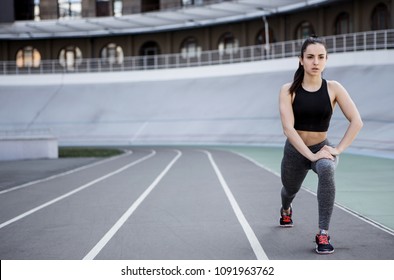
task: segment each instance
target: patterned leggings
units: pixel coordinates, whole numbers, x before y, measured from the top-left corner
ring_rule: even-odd
[[[281,165],[281,176],[283,187],[281,191],[282,205],[283,209],[288,209],[300,188],[309,170],[312,169],[318,176],[318,182],[317,197],[318,203],[319,225],[320,229],[328,230],[334,204],[335,194],[335,185],[334,174],[339,158],[335,156],[335,160],[325,159],[321,159],[315,162],[311,162],[301,154],[291,145],[289,141],[286,141],[284,149],[284,154]],[[324,145],[329,145],[328,139],[318,144],[308,147],[314,154],[321,149]]]

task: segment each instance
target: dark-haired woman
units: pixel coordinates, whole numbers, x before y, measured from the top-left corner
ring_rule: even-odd
[[[281,211],[280,226],[285,227],[293,226],[291,203],[299,190],[309,170],[312,169],[318,176],[317,198],[318,202],[319,230],[315,237],[316,243],[316,253],[325,254],[334,252],[328,233],[329,226],[334,204],[335,190],[334,172],[338,161],[338,157],[353,141],[363,125],[360,115],[356,107],[345,88],[339,82],[322,79],[322,74],[327,61],[327,51],[324,43],[319,37],[310,37],[304,41],[299,59],[299,67],[294,76],[293,82],[283,85],[280,92],[279,105],[283,131],[287,138],[284,149],[284,154],[281,166],[281,176],[283,187],[281,191],[282,206]],[[327,140],[327,133],[334,108],[337,104],[349,122],[348,128],[338,145],[334,146]]]

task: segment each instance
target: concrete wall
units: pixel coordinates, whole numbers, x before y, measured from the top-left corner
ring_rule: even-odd
[[[39,137],[30,137],[32,136],[18,137],[13,136],[9,137],[0,137],[0,161],[7,160],[44,159],[49,159],[58,158],[58,143],[56,138],[52,137],[47,137],[43,136]]]

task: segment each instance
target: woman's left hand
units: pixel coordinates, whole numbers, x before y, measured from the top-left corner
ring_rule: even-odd
[[[321,149],[324,150],[330,153],[330,154],[334,156],[338,156],[340,153],[337,148],[326,145]]]

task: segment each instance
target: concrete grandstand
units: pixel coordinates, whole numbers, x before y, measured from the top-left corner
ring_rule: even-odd
[[[1,76],[0,98],[1,102],[1,130],[49,130],[58,138],[60,145],[111,145],[226,144],[281,145],[284,140],[281,130],[277,102],[279,89],[282,84],[290,80],[297,65],[297,58],[286,59],[170,70],[151,70],[147,76],[146,71],[86,74],[69,74]],[[394,153],[394,116],[392,111],[393,97],[390,86],[394,65],[394,54],[392,50],[384,50],[336,54],[330,55],[325,74],[325,78],[337,80],[345,86],[358,106],[366,125],[353,146],[353,148]],[[339,140],[346,127],[346,120],[339,114],[335,114],[333,120],[330,137],[334,142]]]
[[[144,11],[144,1],[124,1],[125,7],[138,2],[139,10],[130,14],[125,8],[121,17],[110,14],[104,17],[95,16],[90,0],[81,1],[83,13],[75,17],[62,18],[58,11],[62,5],[45,1],[34,1],[47,12],[40,14],[40,20],[20,21],[17,9],[14,19],[8,19],[8,14],[1,12],[0,45],[0,93],[1,108],[0,137],[4,140],[23,138],[45,131],[45,137],[58,139],[60,145],[111,145],[226,144],[281,145],[284,141],[278,116],[277,95],[280,85],[290,80],[296,67],[301,38],[316,32],[329,35],[325,37],[330,58],[326,73],[328,79],[335,79],[344,84],[360,108],[366,125],[353,147],[362,150],[382,150],[384,154],[393,150],[392,137],[391,95],[389,85],[393,64],[394,32],[391,28],[391,6],[373,1],[281,1],[277,2],[249,0],[235,1],[199,1],[190,5],[183,1],[168,9],[171,1],[157,1],[157,11]],[[346,120],[335,115],[330,138],[337,142],[346,127]],[[191,36],[196,39],[185,47],[180,43]],[[16,6],[17,1],[8,0],[9,7]],[[370,22],[363,21],[366,14],[371,18]]]

